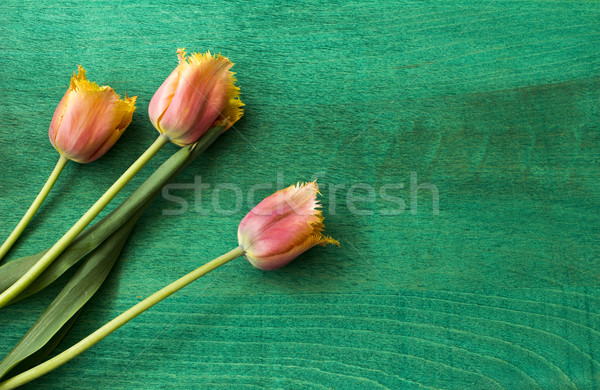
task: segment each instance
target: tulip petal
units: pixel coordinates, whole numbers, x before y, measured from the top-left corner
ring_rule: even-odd
[[[105,115],[117,101],[111,90],[106,89],[102,92],[80,91],[71,91],[69,95],[69,106],[63,117],[61,129],[56,135],[55,143],[59,145],[63,155],[75,161],[85,161],[98,149],[98,145],[102,144],[110,134],[105,133],[107,128],[112,132],[121,121],[121,116]]]
[[[86,80],[85,74],[86,72],[82,66],[78,65],[78,74],[73,73],[70,83],[66,93],[64,94],[55,111],[50,125],[49,132],[49,137],[52,144],[56,147],[55,141],[57,132],[60,127],[62,120],[67,108],[68,103],[68,99],[70,91],[76,88],[76,80],[80,81]]]
[[[69,90],[62,98],[57,107],[54,113],[49,129],[49,135],[50,141],[55,148],[61,153],[62,153],[58,147],[55,140],[64,116],[67,106],[69,94]]]
[[[167,78],[155,93],[152,98],[149,104],[148,111],[150,119],[155,128],[160,132],[163,133],[160,123],[162,118],[170,103],[177,88],[179,81],[181,69],[182,66],[178,66]]]
[[[136,96],[129,98],[126,96],[124,100],[117,102],[118,107],[115,113],[116,116],[120,112],[122,117],[121,122],[117,126],[114,132],[110,134],[110,135],[98,149],[87,161],[88,162],[94,161],[105,154],[118,140],[130,123],[135,109]]]
[[[225,126],[224,131],[228,129],[243,116],[243,110],[241,107],[245,106],[239,97],[240,95],[240,88],[235,85],[236,79],[233,72],[228,72],[228,77],[227,81],[228,87],[227,89],[228,93],[226,106],[221,112],[215,125]]]
[[[257,268],[268,271],[280,268],[284,266],[309,249],[317,245],[321,245],[324,246],[328,244],[332,244],[339,247],[340,245],[338,241],[328,236],[323,236],[319,234],[311,234],[306,240],[299,244],[290,248],[287,252],[274,254],[270,256],[260,257],[253,256],[253,253],[247,253],[245,256],[250,263]]]

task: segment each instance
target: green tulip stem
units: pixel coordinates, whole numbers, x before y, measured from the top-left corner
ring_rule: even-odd
[[[148,309],[209,272],[243,255],[245,250],[240,246],[213,260],[205,264],[146,298],[118,316],[73,346],[43,363],[0,383],[0,390],[12,389],[27,383],[50,372],[71,360],[90,348],[119,328],[134,318]]]
[[[58,177],[69,160],[65,157],[61,155],[51,174],[35,199],[25,214],[9,236],[0,248],[0,262],[12,247],[36,213],[55,183]]]
[[[15,283],[0,294],[0,308],[5,306],[36,279],[67,247],[103,209],[162,147],[169,142],[167,137],[160,135],[157,139],[94,204],[46,253],[46,254],[19,279]]]

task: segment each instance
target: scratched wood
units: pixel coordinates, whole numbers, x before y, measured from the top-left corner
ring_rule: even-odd
[[[1,239],[7,236],[59,158],[47,139],[48,124],[77,64],[85,66],[91,79],[140,98],[132,124],[115,147],[103,158],[86,166],[70,164],[11,257],[31,254],[50,246],[157,136],[145,113],[152,94],[176,64],[175,48],[220,52],[233,59],[247,115],[179,178],[170,192],[189,207],[160,198],[141,220],[113,273],[61,345],[62,350],[167,283],[236,245],[236,224],[255,202],[278,186],[316,178],[321,185],[328,233],[340,240],[342,247],[315,248],[281,271],[262,273],[240,260],[219,269],[138,318],[77,359],[27,388],[424,388],[591,389],[600,387],[600,195],[600,4],[595,1],[464,1],[210,2],[171,1],[162,3],[5,1],[0,6],[0,87]],[[0,354],[6,354],[60,289],[60,282],[43,293],[0,312]],[[169,144],[116,200],[121,200],[177,148]],[[195,192],[194,182],[211,186]]]

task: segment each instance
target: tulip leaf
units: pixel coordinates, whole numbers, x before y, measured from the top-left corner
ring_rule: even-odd
[[[96,292],[103,282],[115,263],[136,221],[144,210],[140,210],[131,220],[114,233],[93,251],[38,320],[13,349],[0,363],[0,379],[25,359],[32,357],[39,352],[49,353],[51,348],[60,341],[52,340],[55,337],[67,332],[64,328]]]
[[[9,287],[22,275],[40,259],[47,251],[47,249],[37,254],[20,258],[16,260],[6,263],[0,267],[0,292],[4,291]]]
[[[175,153],[166,161],[121,204],[116,209],[79,235],[67,248],[31,285],[15,298],[12,303],[38,292],[50,284],[97,247],[125,223],[132,218],[137,211],[148,206],[156,196],[160,194],[164,186],[191,162],[208,148],[219,136],[223,132],[223,127],[217,126],[205,133],[197,143],[183,148]],[[0,266],[0,292],[4,291],[14,283],[32,266],[43,256],[46,250],[37,254],[17,259]]]
[[[56,348],[70,329],[77,319],[82,310],[80,310],[72,316],[46,344],[35,352],[25,358],[4,375],[6,377],[12,377],[33,367],[43,362],[46,357]]]

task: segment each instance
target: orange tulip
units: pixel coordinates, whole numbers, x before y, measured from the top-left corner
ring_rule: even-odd
[[[95,83],[86,80],[84,67],[78,66],[78,73],[71,78],[70,86],[56,109],[50,125],[49,136],[52,144],[62,156],[74,161],[85,163],[96,160],[108,151],[119,138],[131,121],[137,97],[126,97],[122,101],[109,85],[100,87]]]
[[[156,92],[150,102],[148,111],[150,119],[156,129],[170,139],[173,143],[182,146],[194,143],[207,131],[214,126],[224,126],[225,130],[234,124],[243,114],[243,104],[239,98],[239,88],[235,86],[236,79],[230,69],[233,65],[227,58],[220,55],[214,56],[209,52],[204,54],[194,53],[188,58],[184,49],[178,49],[179,65],[163,83]]]

